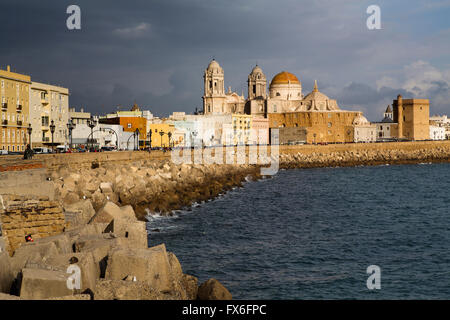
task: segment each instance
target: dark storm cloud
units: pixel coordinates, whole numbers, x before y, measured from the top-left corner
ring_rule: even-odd
[[[365,26],[367,1],[317,1],[285,0],[280,1],[258,0],[164,0],[156,1],[140,0],[126,1],[86,0],[71,1],[59,0],[2,0],[0,4],[0,36],[2,40],[0,63],[3,68],[9,63],[17,71],[31,74],[33,80],[66,86],[71,90],[70,105],[82,107],[96,113],[103,113],[136,103],[149,108],[155,115],[166,115],[174,111],[192,111],[201,104],[203,70],[214,56],[225,70],[225,87],[230,86],[239,93],[246,88],[247,75],[257,61],[269,80],[282,69],[296,73],[306,90],[312,89],[313,80],[317,79],[336,96],[340,105],[360,106],[376,117],[386,95],[391,101],[400,91],[395,88],[370,89],[373,84],[395,65],[400,67],[419,59],[427,60],[427,46],[416,42],[409,37],[395,32],[398,22],[386,21],[382,32],[369,32]],[[66,8],[72,4],[80,5],[82,15],[82,30],[69,32],[66,27]],[[395,11],[390,2],[381,1],[384,17],[395,16]],[[433,42],[443,43],[437,35]]]
[[[367,118],[371,121],[380,121],[388,104],[392,104],[392,101],[400,94],[405,97],[413,97],[413,93],[400,88],[393,88],[383,87],[378,90],[366,84],[352,82],[341,90],[336,97],[342,109],[354,110],[357,111],[362,110]]]

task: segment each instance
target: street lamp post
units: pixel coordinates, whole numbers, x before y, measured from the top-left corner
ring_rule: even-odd
[[[140,133],[138,127],[135,131],[135,138],[137,142],[137,147],[134,149],[139,150],[139,135]]]
[[[89,151],[93,148],[93,130],[96,125],[95,121],[93,117],[91,117],[88,121],[88,126],[90,127],[91,131],[91,140],[90,138],[91,143],[91,147]],[[89,141],[87,141],[88,143],[89,145]]]
[[[70,144],[69,148],[72,149],[72,131],[75,127],[76,126],[74,122],[73,123],[73,119],[70,119],[68,123],[67,122],[67,127],[69,131]]]
[[[151,151],[152,145],[152,130],[150,129],[148,134],[149,136],[149,151]]]
[[[159,133],[161,137],[161,148],[163,148],[162,138],[163,138],[164,133],[165,132],[161,131]]]
[[[168,132],[169,144],[169,148],[171,148],[171,141],[172,133],[170,132]]]
[[[195,147],[197,133],[195,130],[193,133],[192,131],[193,139],[193,146]]]
[[[191,134],[191,148],[194,148],[195,146],[195,139],[197,136],[197,131],[192,131]]]
[[[51,120],[50,129],[52,137],[52,153],[54,153],[54,134],[56,126],[55,127],[54,120]]]
[[[27,130],[29,137],[29,143],[31,149],[32,147],[32,142],[31,138],[32,130],[31,123],[29,123],[29,125],[27,129]]]

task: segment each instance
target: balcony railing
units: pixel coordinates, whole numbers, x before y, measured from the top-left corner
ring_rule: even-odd
[[[43,137],[42,141],[43,139],[43,142],[49,142],[50,140],[50,138],[48,137]]]

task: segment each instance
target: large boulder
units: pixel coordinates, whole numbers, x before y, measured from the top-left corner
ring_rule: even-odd
[[[217,280],[213,278],[208,280],[201,285],[198,290],[198,299],[201,300],[231,300],[232,296],[230,292]]]
[[[162,244],[151,248],[143,249],[127,249],[119,248],[112,250],[108,257],[108,264],[105,277],[106,279],[115,280],[122,280],[129,276],[136,277],[137,281],[141,281],[149,283],[155,289],[164,293],[172,292],[173,288],[171,273],[171,268],[167,254],[166,249],[164,244]]]
[[[14,277],[19,273],[22,268],[24,268],[27,263],[39,263],[44,260],[48,259],[49,257],[59,255],[58,249],[54,242],[46,242],[42,243],[37,242],[33,243],[25,243],[20,246],[15,252],[11,260],[11,266]]]
[[[186,293],[186,299],[189,300],[196,300],[198,295],[198,279],[195,277],[191,275],[184,274],[182,278],[182,284]]]
[[[125,238],[117,238],[112,234],[104,234],[102,235],[89,235],[83,236],[77,239],[74,244],[74,248],[75,252],[88,253],[86,252],[92,253],[95,262],[98,270],[97,278],[104,278],[108,261],[108,256],[111,251],[116,248],[134,248],[134,243],[129,240]]]
[[[117,236],[126,238],[135,244],[134,247],[143,249],[148,248],[148,236],[146,228],[146,224],[145,222],[129,220],[125,219],[118,219],[113,221],[113,231]]]
[[[100,184],[100,189],[102,193],[112,193],[113,191],[113,187],[111,183],[109,182],[103,182],[101,183]]]
[[[60,297],[54,297],[48,298],[45,300],[91,300],[91,296],[88,294],[74,294],[76,295],[72,295]]]
[[[11,289],[11,286],[14,280],[14,276],[11,267],[10,258],[7,252],[0,252],[0,293],[9,293]]]
[[[130,205],[126,205],[121,207],[120,208],[122,212],[122,215],[120,216],[127,218],[131,220],[136,220],[136,216],[132,206]]]
[[[63,199],[64,206],[65,205],[71,205],[79,201],[80,199],[78,194],[74,192],[70,192],[66,193]]]
[[[117,219],[121,219],[130,217],[130,218],[136,220],[135,216],[131,217],[129,209],[125,209],[123,210],[118,206],[112,202],[109,201],[94,215],[90,222],[91,224],[94,223],[110,223],[114,220]]]
[[[52,270],[58,270],[66,272],[70,265],[76,265],[80,268],[81,272],[81,288],[80,288],[82,292],[88,289],[93,290],[95,286],[96,280],[100,274],[99,265],[95,260],[93,254],[90,252],[85,252],[83,253],[77,253],[63,254],[51,257],[45,261],[45,265],[51,266]]]
[[[52,242],[53,243],[54,243],[57,249],[58,253],[63,254],[69,253],[72,252],[72,243],[70,239],[67,234],[63,233],[62,233],[58,235],[41,238],[35,240],[35,245],[39,245]]]
[[[102,191],[98,190],[92,194],[91,199],[94,210],[97,211],[101,209],[105,204],[107,201],[106,195],[100,192]]]
[[[178,298],[168,294],[162,293],[152,287],[149,283],[140,281],[114,280],[98,279],[95,290],[93,290],[94,300],[174,300]]]
[[[20,292],[20,298],[28,300],[40,300],[55,297],[61,297],[71,295],[74,293],[72,289],[69,289],[67,284],[70,274],[64,272],[53,270],[27,268],[22,269],[22,278]]]
[[[103,208],[97,212],[91,220],[90,224],[107,223],[111,226],[109,230],[119,237],[124,237],[129,239],[134,242],[136,248],[147,248],[148,244],[146,226],[145,222],[138,222],[136,216],[132,207],[128,205],[129,206],[120,207],[112,202],[107,202]]]
[[[16,296],[3,293],[0,293],[0,300],[20,300],[20,297]]]
[[[75,215],[76,216],[75,221],[77,225],[87,224],[92,218],[95,214],[95,211],[90,200],[82,200],[77,202],[76,202],[69,205],[65,206],[64,210],[65,214]]]

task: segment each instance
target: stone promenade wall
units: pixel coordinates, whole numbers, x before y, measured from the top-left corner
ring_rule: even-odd
[[[62,208],[58,202],[52,201],[48,201],[48,198],[27,199],[27,197],[9,196],[0,196],[0,219],[3,236],[6,241],[6,249],[11,255],[21,244],[25,243],[25,235],[32,234],[34,239],[42,238],[59,234],[63,231],[66,224]]]

